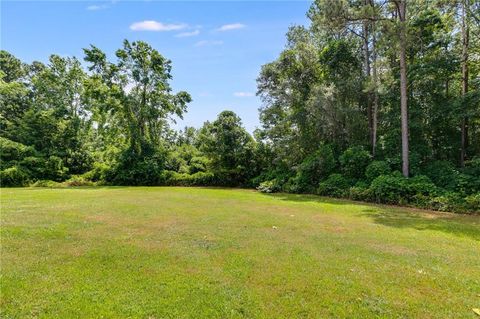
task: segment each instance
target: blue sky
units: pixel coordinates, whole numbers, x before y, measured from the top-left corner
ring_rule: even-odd
[[[213,120],[219,112],[226,109],[233,110],[241,117],[245,127],[251,132],[259,125],[258,109],[262,102],[256,97],[256,78],[262,65],[275,59],[285,46],[285,34],[291,24],[307,24],[306,13],[311,2],[305,1],[245,1],[241,2],[227,1],[206,2],[202,1],[98,1],[94,2],[80,1],[3,1],[1,1],[1,48],[10,52],[27,63],[36,60],[45,62],[52,53],[77,57],[83,59],[82,49],[92,44],[102,49],[112,58],[124,39],[146,41],[173,62],[173,79],[172,84],[174,91],[187,90],[192,96],[193,100],[183,121],[179,121],[176,127],[191,126],[199,127],[207,120]]]

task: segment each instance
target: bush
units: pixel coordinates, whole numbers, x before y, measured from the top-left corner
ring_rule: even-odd
[[[32,156],[36,153],[33,147],[27,146],[23,144],[15,142],[3,137],[0,137],[0,162],[2,167],[6,167],[11,161],[17,162],[23,160],[25,157]]]
[[[288,182],[286,186],[290,192],[313,192],[322,178],[326,178],[335,169],[335,160],[331,146],[326,145],[322,145],[316,152],[305,158],[303,162],[298,167],[296,176]]]
[[[472,195],[468,196],[465,198],[466,206],[467,211],[471,213],[480,213],[480,193],[479,193]]]
[[[462,172],[468,175],[474,176],[480,179],[480,157],[476,157],[470,160],[465,163],[465,167]]]
[[[214,184],[214,177],[213,173],[207,172],[199,172],[192,174],[180,173],[172,171],[164,171],[162,174],[162,179],[166,185],[177,186],[206,186]]]
[[[39,180],[37,181],[31,185],[29,186],[34,187],[42,187],[53,188],[61,187],[65,186],[60,183],[54,181],[48,180]]]
[[[32,179],[35,180],[45,179],[50,180],[60,181],[64,180],[67,176],[68,169],[64,165],[62,159],[56,156],[51,156],[47,158],[41,157],[28,156],[23,159],[19,164],[23,168],[27,169]]]
[[[443,194],[430,198],[428,208],[435,210],[442,211],[455,212],[459,212],[463,213],[466,209],[464,199],[458,193],[452,192],[446,192]]]
[[[280,191],[282,189],[283,185],[285,185],[291,176],[291,172],[280,170],[268,170],[255,177],[250,180],[249,185],[252,185],[253,187],[257,187],[263,182],[265,182],[270,181],[275,179],[277,185],[278,185]]]
[[[390,165],[385,161],[372,161],[367,167],[365,173],[366,178],[368,182],[369,183],[370,183],[376,178],[381,175],[387,175],[392,172],[391,171]]]
[[[53,180],[58,181],[64,180],[67,175],[68,169],[63,164],[63,163],[62,159],[56,156],[50,156],[47,160],[46,158],[45,164],[44,173],[42,177],[44,178]]]
[[[103,181],[107,180],[108,176],[111,172],[110,173],[111,169],[110,166],[104,163],[95,162],[93,166],[92,170],[89,171],[81,175],[85,178],[85,179],[96,182]]]
[[[370,187],[374,200],[379,203],[398,204],[405,204],[415,202],[415,196],[421,195],[429,197],[437,195],[439,192],[438,188],[425,176],[419,176],[408,178],[403,177],[400,173],[397,172],[390,175],[382,175],[373,180]]]
[[[273,180],[262,182],[256,189],[261,192],[264,193],[272,193],[277,192],[281,190],[281,186],[276,179],[273,179]]]
[[[287,182],[282,186],[282,191],[289,193],[296,193],[305,192],[305,186],[301,187],[299,184],[299,180],[297,176],[297,175],[289,178],[288,178]],[[312,188],[310,187],[312,186],[308,185],[308,189]]]
[[[86,179],[82,176],[78,175],[73,175],[71,178],[62,183],[63,185],[68,187],[85,186],[93,186],[96,184],[95,183],[91,181]]]
[[[34,180],[39,179],[48,178],[46,172],[46,166],[47,166],[45,158],[32,156],[28,156],[23,159],[19,164],[30,172],[30,175]]]
[[[431,179],[435,185],[450,190],[454,190],[457,185],[457,180],[460,173],[454,168],[453,164],[447,161],[433,161],[426,166],[423,170],[423,173]]]
[[[347,149],[339,158],[340,163],[342,171],[345,177],[355,179],[361,179],[365,176],[365,171],[371,160],[371,156],[363,147],[359,146],[355,146]]]
[[[367,187],[358,186],[354,186],[349,189],[349,198],[353,200],[364,201],[372,201],[372,191]]]
[[[330,196],[343,197],[347,195],[347,191],[349,188],[349,184],[347,180],[340,174],[332,174],[324,181],[320,182],[316,192],[320,195],[326,195]]]
[[[163,172],[165,167],[166,155],[162,150],[148,149],[144,150],[142,155],[139,155],[134,149],[126,149],[121,155],[118,164],[112,170],[107,172],[106,180],[110,183],[118,185],[126,185],[133,186],[146,185],[150,186],[155,185],[160,185],[165,183]]]
[[[189,171],[190,174],[194,174],[198,172],[204,172],[207,170],[207,166],[209,165],[209,159],[203,156],[193,156],[190,162]]]
[[[0,186],[5,187],[15,187],[28,185],[29,179],[30,179],[28,174],[25,170],[20,167],[16,166],[14,166],[1,171],[0,172]]]

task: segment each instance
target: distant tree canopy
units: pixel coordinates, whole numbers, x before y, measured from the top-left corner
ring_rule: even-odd
[[[311,25],[291,27],[287,34],[287,44],[277,59],[263,66],[257,80],[262,105],[259,110],[261,125],[252,135],[245,130],[239,117],[233,111],[222,111],[213,122],[207,122],[200,128],[187,127],[179,131],[171,130],[170,123],[183,116],[191,99],[187,92],[174,93],[170,85],[172,63],[144,41],[124,42],[113,61],[109,61],[105,53],[95,46],[84,49],[86,71],[78,59],[52,55],[47,63],[24,63],[6,51],[0,51],[0,122],[1,178],[2,186],[53,185],[58,182],[74,185],[101,183],[117,185],[209,185],[255,187],[265,192],[305,192],[363,200],[465,212],[480,210],[480,43],[479,2],[470,0],[429,1],[315,0],[307,14]]]

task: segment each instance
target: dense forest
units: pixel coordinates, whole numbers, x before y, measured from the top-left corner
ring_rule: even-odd
[[[1,186],[124,185],[200,185],[254,187],[264,192],[314,193],[323,195],[457,212],[480,212],[480,2],[472,0],[437,0],[433,1],[315,0],[307,13],[309,26],[292,26],[286,36],[286,46],[277,59],[263,66],[257,80],[262,105],[259,110],[261,126],[252,136],[243,128],[241,120],[234,112],[226,110],[200,128],[187,127],[179,132],[171,128],[171,124],[185,113],[192,97],[185,91],[175,92],[170,86],[172,63],[147,43],[125,41],[112,62],[100,48],[94,46],[84,49],[83,61],[74,57],[50,56],[48,63],[24,63],[8,52],[0,51],[0,122]]]

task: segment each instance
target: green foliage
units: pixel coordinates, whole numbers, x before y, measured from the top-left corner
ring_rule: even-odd
[[[435,161],[428,163],[426,167],[422,172],[431,179],[437,186],[450,190],[454,190],[458,184],[459,174],[458,170],[454,168],[453,164],[447,161]]]
[[[472,176],[480,178],[480,157],[476,157],[465,163],[465,167],[463,170],[464,173]]]
[[[365,175],[366,179],[369,183],[379,176],[382,175],[387,175],[392,172],[391,171],[390,165],[385,161],[377,161],[379,160],[371,162],[366,168]]]
[[[355,146],[347,149],[343,153],[339,158],[339,163],[340,161],[342,171],[345,177],[355,179],[362,179],[365,175],[365,171],[371,160],[370,154],[360,146]]]
[[[205,154],[209,161],[208,165],[215,176],[216,182],[220,185],[225,185],[234,186],[246,184],[251,178],[255,176],[257,170],[254,155],[255,142],[248,132],[243,128],[240,118],[233,111],[223,111],[218,116],[216,120],[212,123],[206,122],[200,131],[198,141],[200,150]]]
[[[0,162],[2,167],[7,167],[9,164],[9,162],[18,162],[29,156],[33,156],[35,153],[34,147],[24,145],[13,141],[3,137],[0,137]]]
[[[364,201],[371,201],[373,200],[373,196],[372,191],[370,188],[362,186],[354,186],[349,189],[348,197],[353,200]]]
[[[106,182],[116,185],[162,185],[165,181],[162,174],[165,168],[166,157],[165,150],[159,149],[144,149],[141,158],[138,154],[136,149],[129,148],[124,151],[121,154],[116,165],[110,170],[106,170]]]
[[[175,171],[180,173],[189,174],[193,174],[199,172],[205,172],[209,164],[209,159],[200,152],[194,145],[190,144],[183,144],[176,146],[174,150],[168,153],[168,157],[166,165],[169,170]]]
[[[323,145],[318,148],[318,150],[305,158],[302,163],[298,166],[296,176],[291,181],[291,189],[295,192],[314,192],[320,181],[328,176],[335,169],[335,160],[332,149],[329,145]]]
[[[480,192],[480,178],[476,176],[475,176],[462,173],[457,176],[456,180],[455,191],[461,194],[472,194],[478,192]]]
[[[111,172],[111,167],[108,165],[104,163],[95,162],[92,169],[82,175],[86,180],[89,180],[95,182],[106,181],[108,177]]]
[[[39,180],[34,183],[30,185],[33,187],[37,187],[54,188],[63,187],[63,184],[50,180]]]
[[[480,192],[480,157],[477,157],[465,163],[465,168],[461,171],[464,173],[459,175],[457,185],[455,189],[456,190],[466,194],[472,194]]]
[[[418,176],[411,178],[406,178],[397,172],[390,175],[381,175],[373,180],[370,187],[374,200],[379,203],[398,204],[406,204],[414,202],[414,197],[420,195],[429,197],[430,196],[434,196],[439,193],[438,188],[432,183],[428,177],[424,176]]]
[[[347,179],[340,174],[336,173],[330,175],[327,179],[319,183],[317,190],[317,194],[321,195],[325,195],[339,197],[344,197],[348,194],[348,190],[350,185]]]
[[[65,167],[61,158],[57,156],[51,156],[46,159],[45,164],[45,172],[44,177],[54,180],[62,180],[67,174],[68,168]]]
[[[124,40],[123,47],[116,51],[117,63],[112,63],[106,60],[106,54],[94,46],[84,50],[86,56],[85,60],[90,63],[89,70],[93,72],[92,80],[95,81],[88,88],[94,91],[88,96],[97,107],[102,114],[116,112],[119,118],[115,123],[122,127],[122,131],[127,135],[129,143],[129,152],[139,156],[139,160],[143,162],[142,153],[160,144],[162,135],[167,127],[167,119],[171,116],[182,117],[191,98],[189,94],[183,91],[173,94],[169,82],[171,78],[171,61],[162,56],[159,52],[143,41],[131,42]],[[142,168],[151,164],[139,163],[133,176],[141,176]],[[105,89],[99,91],[99,87]],[[128,178],[123,181],[132,180]]]
[[[478,193],[466,197],[465,199],[466,205],[468,212],[473,213],[480,213],[480,193]]]
[[[192,174],[183,173],[179,173],[174,171],[164,171],[162,174],[165,185],[178,186],[206,186],[214,184],[214,179],[215,177],[213,173],[209,172],[196,172]]]
[[[64,180],[67,176],[68,170],[63,164],[62,159],[56,156],[51,156],[47,158],[39,157],[35,157],[31,156],[23,159],[20,163],[23,167],[27,169],[33,179],[47,179],[51,180],[60,181]]]
[[[71,176],[69,179],[62,183],[63,185],[68,187],[85,186],[93,186],[96,184],[82,176],[76,175]]]
[[[273,193],[277,192],[281,190],[281,186],[277,179],[273,179],[271,180],[262,182],[258,185],[256,189],[261,192],[264,193]]]
[[[13,187],[24,186],[28,185],[30,179],[28,174],[25,170],[18,166],[13,166],[0,171],[0,183],[2,187]]]
[[[462,42],[458,33],[458,6],[449,2],[420,5],[409,1],[407,27],[408,97],[410,148],[410,179],[390,171],[401,168],[398,48],[398,17],[391,8],[374,1],[364,2],[316,0],[309,11],[310,26],[292,26],[287,33],[287,45],[276,60],[263,66],[258,79],[258,94],[263,102],[260,111],[261,128],[255,131],[254,137],[245,130],[239,117],[233,111],[222,111],[213,122],[206,122],[200,130],[189,126],[177,133],[169,125],[185,113],[191,98],[187,92],[174,93],[171,87],[172,62],[144,41],[130,42],[126,40],[111,62],[104,52],[94,46],[84,50],[88,73],[77,58],[51,55],[46,63],[25,64],[6,51],[0,51],[0,169],[2,173],[2,186],[35,185],[73,186],[100,184],[124,185],[235,186],[254,187],[263,192],[317,193],[360,200],[414,205],[418,207],[465,212],[477,211],[480,188],[480,113],[477,106],[480,99],[480,82],[474,78],[480,66],[472,57],[479,52],[478,41],[470,40],[469,79],[465,94],[460,95],[462,83],[461,62]],[[460,126],[463,118],[468,122],[465,168],[459,166]],[[467,15],[474,37],[478,30]]]

